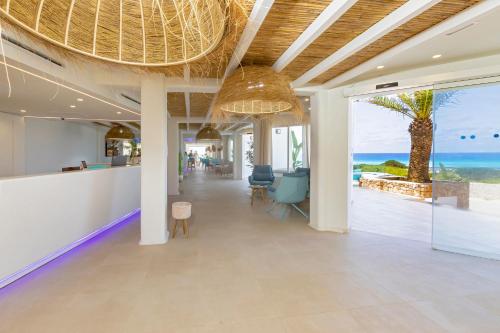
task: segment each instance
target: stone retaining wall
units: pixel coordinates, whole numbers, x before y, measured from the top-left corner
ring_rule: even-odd
[[[372,178],[368,179],[362,177],[359,181],[359,187],[375,189],[382,191],[396,193],[416,197],[422,199],[428,198],[432,198],[432,183],[417,183],[400,180],[395,180]]]

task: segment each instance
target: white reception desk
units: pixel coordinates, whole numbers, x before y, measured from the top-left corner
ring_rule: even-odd
[[[139,212],[140,206],[140,166],[130,166],[86,171],[7,178],[0,178],[0,288],[8,284],[108,228]]]

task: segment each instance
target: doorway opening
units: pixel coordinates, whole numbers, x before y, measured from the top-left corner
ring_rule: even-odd
[[[417,91],[401,91],[352,99],[350,109],[352,122],[351,133],[351,153],[353,170],[350,215],[350,229],[430,243],[432,232],[432,184],[430,180],[432,137],[432,97],[426,105],[416,106],[432,94],[432,90],[424,90]],[[425,130],[418,132],[413,128],[423,125]],[[421,145],[415,150],[414,145]],[[426,153],[426,157],[418,156]]]

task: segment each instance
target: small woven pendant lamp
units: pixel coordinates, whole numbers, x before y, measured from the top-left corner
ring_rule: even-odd
[[[301,104],[290,86],[290,82],[286,76],[275,72],[271,67],[263,66],[247,66],[238,68],[234,73],[225,80],[222,87],[217,96],[213,111],[213,117],[216,121],[231,115],[249,115],[253,117],[266,116],[271,116],[285,112],[290,112],[300,118],[303,114],[303,108]]]

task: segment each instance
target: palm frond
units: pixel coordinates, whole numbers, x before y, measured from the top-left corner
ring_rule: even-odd
[[[422,91],[417,91],[411,95],[406,93],[397,95],[397,98],[382,96],[378,96],[371,98],[368,102],[397,112],[409,117],[412,119],[426,119],[431,117],[433,112],[442,106],[449,103],[453,103],[453,99],[455,92],[451,91],[439,92],[434,94],[433,90],[420,90]]]
[[[408,94],[406,93],[402,93],[404,94],[399,94],[398,97],[399,98],[401,102],[408,106],[408,107],[413,113],[413,114],[417,115],[419,110],[419,107],[414,98]]]
[[[406,104],[397,99],[384,96],[376,96],[367,101],[371,104],[383,107],[402,114],[411,118],[414,119],[415,117],[412,112],[411,109],[408,108]]]
[[[433,110],[433,91],[431,90],[423,90],[419,91],[414,92],[414,99],[417,106],[418,104],[418,113],[416,113],[417,118],[423,119],[431,117]]]

